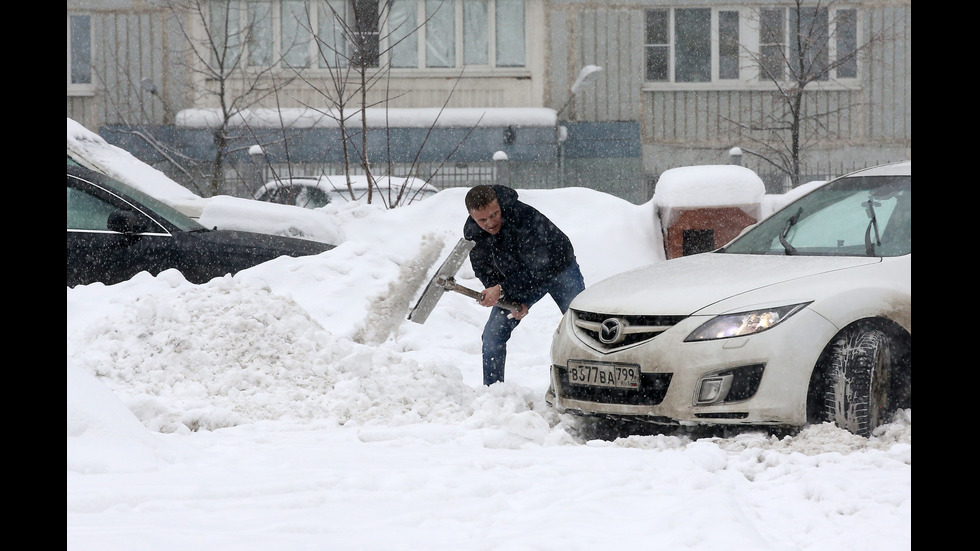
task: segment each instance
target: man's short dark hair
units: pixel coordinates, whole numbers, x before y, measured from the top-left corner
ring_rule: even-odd
[[[486,207],[498,199],[494,189],[488,185],[479,185],[470,189],[465,196],[465,205],[468,212]]]

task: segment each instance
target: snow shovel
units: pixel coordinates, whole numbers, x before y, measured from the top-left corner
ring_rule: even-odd
[[[458,284],[454,279],[455,275],[475,243],[461,238],[449,255],[430,280],[417,303],[408,316],[409,320],[420,324],[424,323],[438,301],[446,291],[452,291],[478,300],[482,299],[482,293]],[[501,300],[496,305],[516,313],[521,305]]]

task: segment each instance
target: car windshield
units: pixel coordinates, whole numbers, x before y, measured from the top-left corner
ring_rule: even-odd
[[[911,176],[856,176],[839,179],[820,187],[783,208],[719,251],[726,253],[751,254],[850,256],[899,256],[911,253]]]
[[[100,183],[128,201],[134,201],[150,211],[146,214],[152,214],[164,219],[171,224],[184,231],[198,231],[207,230],[204,226],[167,204],[141,191],[116,180],[104,174]],[[82,167],[69,156],[66,165]]]

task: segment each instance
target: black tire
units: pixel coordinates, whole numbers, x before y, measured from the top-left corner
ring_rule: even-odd
[[[825,406],[828,419],[841,428],[863,437],[869,437],[876,427],[887,422],[891,409],[891,377],[892,373],[890,340],[881,330],[857,327],[844,332],[833,343],[828,367]]]

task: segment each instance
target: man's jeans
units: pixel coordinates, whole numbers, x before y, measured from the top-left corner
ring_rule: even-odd
[[[506,353],[506,344],[520,320],[508,318],[509,310],[494,305],[484,330],[482,338],[483,348],[484,385],[490,385],[504,380]],[[584,288],[584,280],[579,267],[576,261],[567,269],[550,281],[533,296],[528,304],[529,307],[548,294],[553,298],[563,314],[566,312],[571,302]]]

